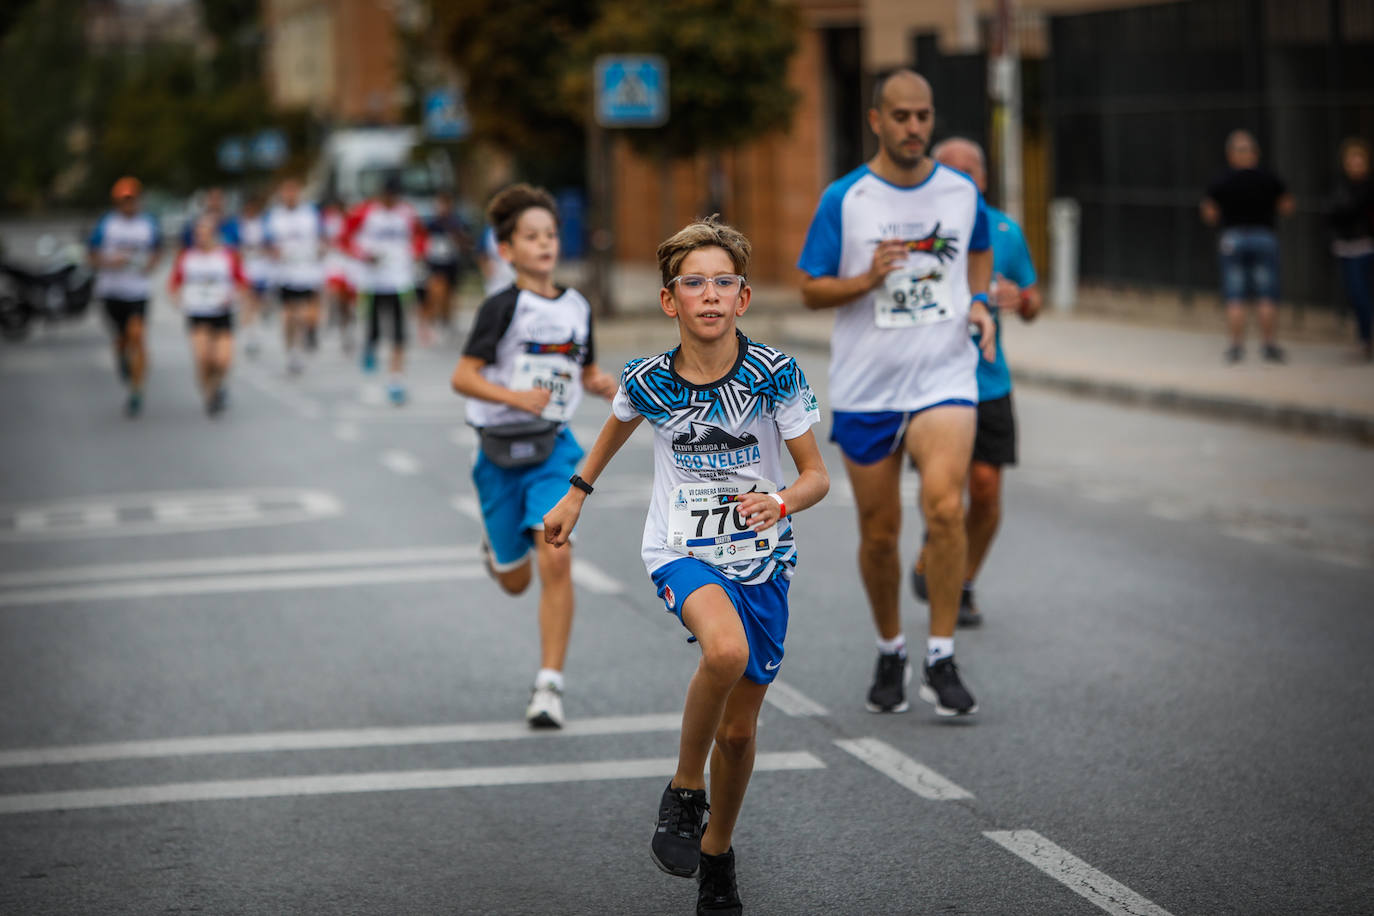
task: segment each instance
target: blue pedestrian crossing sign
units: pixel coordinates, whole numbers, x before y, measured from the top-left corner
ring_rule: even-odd
[[[423,123],[426,134],[433,140],[462,140],[470,134],[471,128],[463,93],[455,89],[437,89],[429,92],[425,97],[423,109]]]
[[[288,150],[285,134],[280,129],[265,129],[258,132],[251,140],[251,157],[254,165],[262,169],[273,169],[279,167],[285,161]]]
[[[596,59],[594,71],[596,121],[603,127],[657,127],[667,122],[669,114],[668,87],[669,70],[666,60],[656,55],[604,55]]]

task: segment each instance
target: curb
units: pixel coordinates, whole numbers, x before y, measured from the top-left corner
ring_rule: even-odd
[[[1013,381],[1081,396],[1135,406],[1142,406],[1222,419],[1235,420],[1268,427],[1354,441],[1366,445],[1374,445],[1374,417],[1337,410],[1269,403],[1220,395],[1201,394],[1168,387],[1153,388],[1124,382],[1106,381],[1083,376],[1070,376],[1042,370],[1013,368]]]
[[[1336,410],[1264,402],[1221,395],[1202,394],[1168,387],[1153,388],[1126,382],[1110,381],[1035,369],[1011,368],[1013,380],[1021,384],[1109,402],[1249,423],[1253,425],[1338,439],[1374,447],[1374,416]],[[790,332],[782,322],[770,338],[785,347],[828,352],[829,341],[816,340],[812,335]]]

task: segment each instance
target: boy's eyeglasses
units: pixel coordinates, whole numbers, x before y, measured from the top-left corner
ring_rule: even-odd
[[[724,274],[711,277],[693,274],[675,276],[669,283],[670,288],[675,282],[684,293],[694,296],[704,294],[708,284],[713,284],[718,294],[726,296],[738,293],[742,288],[746,279],[743,275]]]

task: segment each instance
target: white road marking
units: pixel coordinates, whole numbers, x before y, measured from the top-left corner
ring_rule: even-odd
[[[479,521],[483,521],[479,502],[475,497],[461,494],[453,497],[450,501],[450,506],[457,511]]]
[[[573,719],[560,730],[536,730],[521,722],[505,722],[256,733],[59,746],[0,751],[0,768],[61,765],[120,760],[248,753],[270,753],[296,751],[519,740],[546,737],[578,737],[629,734],[680,730],[681,713]]]
[[[334,433],[335,437],[342,441],[349,442],[357,442],[360,437],[360,432],[356,424],[348,422],[338,422],[334,428]]]
[[[317,419],[323,414],[319,404],[313,399],[303,395],[298,392],[268,379],[260,369],[248,369],[246,365],[237,375],[262,393],[282,404],[305,419]]]
[[[1052,843],[1036,832],[1028,830],[1010,831],[986,831],[984,835],[1063,884],[1101,909],[1116,916],[1171,916],[1167,911]]]
[[[342,513],[342,503],[332,494],[324,491],[277,488],[259,488],[242,490],[173,491],[106,495],[0,508],[0,541],[168,534],[235,527],[276,525],[334,517]]]
[[[943,801],[973,798],[973,794],[952,782],[934,770],[905,755],[883,741],[873,738],[835,740],[836,745],[916,794],[929,800]]]
[[[417,474],[421,469],[420,462],[410,453],[400,450],[389,450],[381,453],[380,460],[384,466],[395,473],[408,476]]]
[[[789,684],[776,679],[770,686],[764,699],[788,716],[801,717],[825,716],[828,710]]]
[[[442,565],[398,566],[375,569],[351,569],[250,575],[193,577],[15,590],[0,593],[0,606],[26,606],[59,602],[81,602],[138,599],[161,597],[396,584],[407,584],[484,578],[486,574],[482,566],[475,565]]]
[[[575,558],[572,567],[572,577],[575,584],[592,592],[605,595],[614,595],[623,593],[626,588],[617,580],[589,562]]]
[[[1189,520],[1198,518],[1198,512],[1193,508],[1183,504],[1159,500],[1155,500],[1148,505],[1147,510],[1152,516],[1169,520]]]
[[[678,763],[674,757],[569,763],[321,775],[294,777],[213,781],[8,795],[0,795],[0,814],[57,811],[183,802],[330,795],[392,791],[464,788],[671,777]],[[824,769],[825,763],[809,752],[759,753],[754,766],[754,772]]]
[[[480,556],[476,545],[443,545],[428,547],[404,548],[379,548],[309,553],[248,555],[63,567],[0,573],[0,589],[41,585],[72,585],[76,583],[147,578],[311,569],[350,568],[431,562],[474,561]]]

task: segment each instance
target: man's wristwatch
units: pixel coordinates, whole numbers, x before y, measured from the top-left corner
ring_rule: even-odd
[[[594,491],[593,486],[585,481],[580,475],[574,474],[569,479],[570,485],[580,490],[590,496]]]

